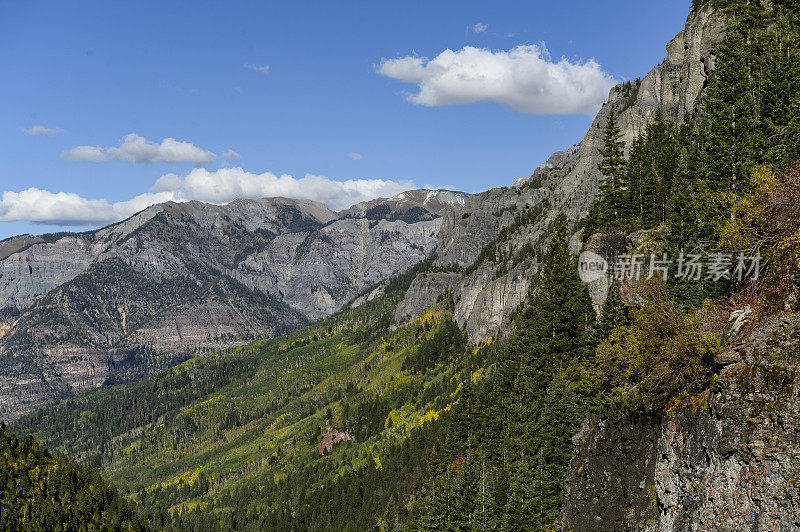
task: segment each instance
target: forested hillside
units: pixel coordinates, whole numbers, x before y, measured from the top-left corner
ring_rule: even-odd
[[[642,263],[643,276],[621,273],[622,283],[613,285],[597,322],[586,318],[587,297],[569,258],[566,230],[556,228],[541,276],[506,345],[498,349],[494,380],[478,393],[463,395],[444,440],[459,432],[455,427],[470,427],[464,444],[431,471],[407,518],[396,518],[396,530],[559,530],[575,436],[588,412],[598,420],[643,416],[658,418],[705,407],[721,367],[718,356],[769,317],[796,311],[800,252],[800,167],[796,162],[800,148],[800,8],[793,2],[715,1],[728,25],[717,52],[698,123],[674,124],[659,114],[627,151],[612,109],[605,127],[599,169],[604,177],[588,218],[580,223],[585,241],[602,242],[617,234],[623,241],[635,231],[648,248],[621,248],[630,261],[637,252],[646,260],[692,253],[708,272],[688,280],[677,259],[653,278],[651,264]],[[659,520],[656,485],[642,486],[650,526]],[[731,330],[727,314],[746,304],[750,318],[746,331]],[[598,523],[592,517],[581,522],[599,530],[621,527],[644,528],[647,520]],[[765,269],[745,262],[742,272],[740,258],[759,256]],[[581,505],[573,500],[575,516],[581,516]],[[667,507],[665,515],[686,509]],[[794,352],[778,355],[793,361]]]
[[[78,465],[62,456],[53,457],[31,437],[20,443],[4,424],[0,424],[0,509],[0,529],[11,531],[54,531],[109,530],[140,531],[146,529],[130,504],[91,467]]]

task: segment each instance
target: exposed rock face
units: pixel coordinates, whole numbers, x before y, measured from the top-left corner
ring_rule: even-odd
[[[438,233],[441,222],[440,218],[408,224],[400,220],[390,222],[382,219],[373,224],[366,218],[341,219],[315,231],[280,235],[270,242],[263,251],[252,255],[241,263],[233,276],[247,286],[278,297],[309,318],[314,319],[331,314],[362,289],[384,279],[426,258],[436,246]]]
[[[354,437],[348,432],[339,431],[328,426],[327,428],[326,435],[318,445],[317,450],[320,454],[324,454],[326,452],[331,452],[334,446],[339,443],[353,441]]]
[[[397,321],[403,321],[410,316],[416,316],[435,304],[438,296],[453,287],[459,279],[460,275],[454,272],[436,272],[432,273],[425,273],[418,276],[413,280],[405,298],[398,306],[395,312],[395,317]]]
[[[714,63],[714,47],[724,29],[722,17],[716,13],[709,2],[688,16],[685,28],[667,46],[668,58],[639,81],[620,85],[611,90],[608,101],[600,110],[583,140],[577,145],[556,153],[538,167],[531,177],[517,180],[511,189],[495,189],[471,196],[463,205],[457,205],[444,214],[439,240],[437,265],[465,268],[466,272],[455,284],[455,292],[464,294],[457,302],[456,314],[458,322],[465,325],[472,341],[481,341],[498,333],[513,310],[526,296],[535,267],[518,269],[519,259],[514,257],[526,243],[543,245],[549,223],[562,211],[574,222],[586,215],[597,193],[601,175],[596,168],[601,158],[597,149],[602,146],[602,133],[612,108],[617,113],[624,140],[629,144],[653,120],[659,107],[666,118],[681,124],[686,116],[697,119],[707,76]],[[433,283],[418,283],[406,295],[410,302],[404,306],[403,318],[413,317],[404,309],[418,309],[419,305],[410,301],[435,301],[437,295],[422,292],[441,288]],[[514,219],[547,200],[541,215],[514,228]],[[486,264],[493,274],[478,273],[476,260]],[[492,256],[481,255],[486,246],[493,242],[497,248]],[[603,287],[596,287],[596,304],[604,297]],[[514,231],[503,235],[502,230],[511,225]],[[493,294],[476,297],[488,290]]]
[[[539,203],[548,196],[548,191],[528,187],[523,189],[512,189],[506,188],[492,189],[469,197],[465,203],[454,206],[443,214],[437,261],[437,265],[467,267],[474,263],[484,246],[496,237],[501,229],[511,224],[514,219],[514,214]]]
[[[0,261],[12,254],[22,250],[30,246],[30,245],[45,241],[40,237],[29,235],[23,235],[12,237],[0,241]]]
[[[456,205],[462,205],[469,199],[469,194],[457,191],[441,190],[431,190],[420,189],[403,192],[389,199],[380,198],[356,204],[340,214],[347,216],[372,218],[382,210],[390,210],[396,212],[407,213],[422,212],[418,209],[424,209],[437,216],[441,216],[449,207]]]
[[[468,195],[453,191],[412,191],[337,214],[318,202],[280,198],[238,200],[223,206],[194,202],[157,204],[120,223],[88,233],[17,237],[0,242],[0,327],[0,420],[14,418],[43,402],[114,379],[139,378],[185,358],[279,333],[332,313],[364,289],[427,258],[436,248],[441,219],[438,214],[451,204],[461,204]]]
[[[26,249],[12,253],[0,262],[0,306],[20,310],[29,307],[43,295],[59,285],[70,280],[89,267],[95,258],[96,250],[93,250],[89,241],[80,236],[66,236],[54,242],[35,243]]]
[[[528,260],[514,267],[508,274],[498,276],[494,267],[479,267],[474,274],[458,285],[455,292],[456,304],[454,320],[459,326],[466,329],[472,337],[480,339],[494,336],[508,323],[511,313],[525,301],[532,280],[537,267]]]
[[[608,421],[589,419],[575,441],[577,446],[571,465],[569,493],[564,512],[564,530],[628,530],[667,531],[702,530],[797,530],[800,525],[800,316],[771,320],[734,350],[718,358],[723,366],[710,392],[707,406],[684,409],[665,419],[645,418]]]

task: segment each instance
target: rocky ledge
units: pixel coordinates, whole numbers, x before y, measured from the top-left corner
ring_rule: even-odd
[[[564,530],[583,531],[638,530],[651,531],[716,530],[797,530],[800,526],[800,337],[800,316],[792,315],[770,319],[736,347],[718,359],[720,370],[707,396],[688,408],[666,414],[613,420],[589,419],[575,440],[576,448],[571,465],[567,499],[564,511]]]

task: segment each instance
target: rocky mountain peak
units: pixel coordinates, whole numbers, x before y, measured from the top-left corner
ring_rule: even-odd
[[[402,192],[390,198],[378,198],[356,204],[340,213],[342,216],[355,217],[367,216],[370,211],[375,213],[382,212],[387,214],[410,211],[415,208],[422,209],[431,213],[435,216],[441,216],[450,207],[464,204],[470,194],[463,192],[439,189],[435,190],[427,189],[415,189]]]

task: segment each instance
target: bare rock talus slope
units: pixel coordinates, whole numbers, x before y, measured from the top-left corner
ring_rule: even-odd
[[[223,206],[194,202],[157,204],[118,224],[87,233],[16,237],[0,243],[0,349],[0,419],[11,419],[50,399],[102,384],[109,379],[135,379],[191,356],[272,335],[332,313],[365,288],[391,276],[428,257],[435,250],[444,206],[462,203],[468,195],[456,192],[419,190],[371,202],[337,214],[318,202],[280,198],[235,201]]]
[[[625,140],[629,143],[653,120],[660,107],[665,117],[678,123],[697,118],[707,77],[714,64],[714,48],[724,29],[723,21],[708,2],[688,16],[685,27],[667,46],[667,58],[640,80],[622,84],[614,88],[580,144],[554,154],[537,168],[532,176],[518,180],[509,188],[494,189],[469,197],[463,205],[454,205],[444,215],[439,239],[437,267],[459,272],[458,279],[451,275],[446,279],[453,291],[456,307],[455,318],[459,325],[466,328],[472,340],[481,341],[500,332],[514,310],[525,298],[537,268],[534,258],[546,238],[548,225],[560,211],[574,221],[584,216],[596,195],[601,175],[597,169],[603,129],[611,110],[615,109]],[[408,319],[421,311],[425,302],[435,301],[444,283],[443,278],[437,278],[437,282],[414,282],[397,314],[398,320]],[[524,249],[526,244],[533,248],[533,254]]]

